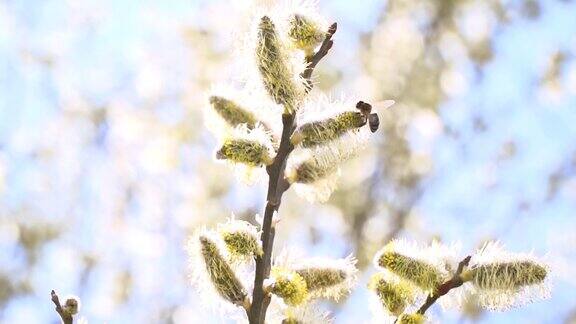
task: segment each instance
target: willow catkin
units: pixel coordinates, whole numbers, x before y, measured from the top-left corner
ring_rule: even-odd
[[[208,98],[210,103],[213,109],[229,126],[234,127],[242,124],[246,124],[249,129],[254,128],[257,121],[253,113],[233,101],[220,96],[212,96]]]
[[[275,102],[284,106],[286,112],[293,113],[296,109],[301,96],[301,92],[294,80],[294,75],[291,70],[289,61],[279,37],[275,26],[271,19],[265,15],[260,20],[256,51],[257,64],[265,89]]]
[[[479,265],[471,269],[472,281],[476,286],[482,289],[515,289],[527,286],[539,284],[543,282],[547,275],[547,271],[545,267],[534,262],[528,261],[518,261],[514,262],[498,262]]]
[[[434,290],[438,285],[442,283],[442,275],[436,267],[428,263],[409,256],[403,255],[392,250],[381,252],[377,262],[379,266],[388,270],[401,278],[413,283],[415,285],[424,290]]]
[[[296,306],[301,304],[308,299],[308,292],[305,280],[296,272],[280,267],[272,268],[270,276],[273,282],[271,289],[271,293],[272,293],[283,299],[286,304],[292,306]]]
[[[368,287],[376,293],[383,307],[385,307],[388,312],[397,316],[401,314],[405,309],[414,299],[414,289],[408,284],[401,281],[395,282],[385,279],[383,275],[377,272],[371,279]]]
[[[245,139],[239,139],[234,138],[224,141],[221,147],[216,153],[216,159],[228,160],[232,162],[242,163],[251,166],[258,166],[272,164],[272,158],[270,155],[269,148],[265,145],[259,142]]]
[[[215,289],[222,298],[236,305],[243,305],[248,294],[242,284],[236,276],[233,270],[220,253],[217,245],[206,236],[200,236],[199,239],[201,247],[201,254],[204,261],[205,267],[211,281]]]
[[[289,23],[290,25],[289,36],[293,46],[305,52],[307,56],[311,55],[313,51],[323,40],[326,34],[326,33],[321,30],[318,24],[311,19],[303,15],[295,14],[290,19]]]
[[[402,315],[398,317],[397,323],[400,324],[422,324],[424,323],[426,319],[424,315],[416,313],[412,314],[402,314]]]
[[[293,145],[299,144],[307,148],[327,143],[345,134],[349,131],[355,130],[365,125],[366,125],[366,119],[360,112],[354,111],[347,111],[339,114],[334,117],[308,123],[301,125],[295,132],[291,139]]]

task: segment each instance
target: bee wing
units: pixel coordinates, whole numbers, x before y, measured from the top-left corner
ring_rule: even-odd
[[[393,100],[385,100],[383,101],[379,101],[374,103],[373,106],[374,108],[379,109],[386,109],[390,107],[395,104],[395,101]]]

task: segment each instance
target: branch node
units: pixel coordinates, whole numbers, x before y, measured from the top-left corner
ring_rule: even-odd
[[[464,282],[460,276],[463,272],[464,268],[468,266],[472,256],[468,256],[459,262],[457,269],[451,279],[441,284],[436,288],[434,292],[429,295],[423,305],[418,309],[417,314],[424,314],[427,310],[430,307],[442,296],[446,295],[449,291],[455,288],[462,286]]]

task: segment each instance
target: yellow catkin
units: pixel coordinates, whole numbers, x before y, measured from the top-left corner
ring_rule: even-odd
[[[241,256],[259,256],[263,253],[262,249],[258,240],[255,236],[250,233],[243,231],[235,231],[231,232],[226,232],[222,233],[222,237],[229,251],[232,255]]]
[[[343,283],[347,278],[346,273],[342,270],[338,269],[322,268],[307,268],[303,269],[295,270],[306,282],[309,291],[311,292],[328,288]]]
[[[324,144],[341,136],[351,130],[357,129],[365,125],[366,123],[365,117],[360,113],[355,111],[346,111],[332,118],[327,119],[304,124],[297,129],[292,139],[292,144],[298,144],[297,141],[304,147],[311,147]]]
[[[384,251],[378,259],[378,265],[388,270],[401,278],[409,281],[424,290],[434,290],[442,281],[442,275],[434,266],[423,261],[409,257],[393,251]]]
[[[274,294],[282,298],[287,305],[296,306],[301,304],[308,299],[308,292],[306,282],[297,272],[282,268],[276,267],[271,270],[271,277],[274,281],[271,291]]]
[[[78,313],[80,306],[79,298],[77,297],[68,297],[65,301],[64,305],[62,305],[63,311],[68,314],[70,315],[74,315]]]
[[[244,139],[231,139],[224,142],[221,148],[217,151],[216,156],[219,159],[223,159],[252,166],[268,165],[272,162],[272,158],[270,157],[268,148],[264,145],[258,142]]]
[[[335,158],[325,158],[321,156],[314,156],[309,159],[302,162],[290,170],[288,170],[286,175],[289,182],[294,183],[294,182],[298,183],[309,184],[324,178],[334,173],[338,169],[339,161]]]
[[[412,302],[414,297],[414,292],[411,286],[405,283],[400,282],[396,283],[385,280],[381,274],[377,273],[370,279],[369,288],[375,292],[379,298],[383,306],[392,314],[398,316],[405,310],[406,306]]]
[[[294,81],[294,77],[289,66],[289,62],[281,42],[277,34],[276,27],[269,17],[265,16],[260,20],[256,52],[257,62],[258,67],[264,86],[269,94],[275,102],[284,106],[285,110],[289,113],[293,113],[297,108],[297,104],[301,96],[301,92]]]
[[[289,317],[282,320],[282,324],[305,324],[302,322],[297,320],[297,319],[290,317]]]
[[[236,305],[243,305],[247,296],[247,292],[239,280],[230,266],[222,256],[216,244],[208,238],[204,236],[200,236],[199,238],[201,245],[201,252],[208,275],[215,289],[222,298]]]
[[[421,314],[416,313],[414,314],[402,314],[402,315],[398,317],[397,323],[400,324],[423,324],[425,321],[425,316]]]
[[[505,290],[506,289],[515,289],[527,286],[539,284],[543,282],[547,276],[547,272],[546,268],[534,262],[528,261],[518,261],[516,262],[504,262],[485,264],[479,265],[470,270],[473,283],[480,288],[485,289]]]
[[[257,121],[253,113],[242,107],[233,101],[219,96],[212,96],[208,99],[212,107],[220,117],[230,125],[230,126],[235,127],[242,124],[246,124],[249,129],[253,129]]]
[[[317,24],[310,19],[302,15],[296,14],[291,17],[289,22],[290,24],[289,37],[293,44],[293,46],[305,52],[307,56],[313,54],[313,50],[322,42],[325,36],[325,32],[322,31]]]

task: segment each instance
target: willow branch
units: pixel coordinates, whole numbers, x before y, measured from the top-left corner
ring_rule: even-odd
[[[58,297],[54,290],[52,290],[51,293],[51,299],[55,306],[56,311],[60,316],[64,324],[73,324],[73,319],[72,315],[64,311],[61,305]]]
[[[441,297],[447,294],[451,290],[458,287],[462,286],[464,282],[460,276],[465,268],[470,263],[471,256],[468,256],[459,263],[457,270],[451,279],[445,282],[438,286],[434,292],[429,295],[423,305],[418,309],[417,314],[424,314],[427,310],[430,307]]]
[[[317,64],[326,56],[333,45],[332,37],[337,30],[337,23],[333,23],[329,28],[323,41],[320,47],[316,53],[306,58],[307,67],[301,75],[302,78],[306,80],[306,89],[308,93],[312,89],[313,85],[311,78],[313,72]]]
[[[282,117],[283,128],[279,148],[273,163],[266,168],[269,178],[267,198],[262,227],[261,242],[262,242],[263,254],[255,258],[256,267],[255,272],[254,286],[252,296],[252,302],[248,315],[250,324],[263,324],[265,320],[267,308],[270,302],[271,296],[264,291],[263,286],[264,280],[269,277],[275,230],[273,222],[273,215],[279,209],[284,192],[289,188],[289,184],[284,177],[284,173],[288,157],[294,148],[290,141],[290,138],[296,127],[294,114],[283,114]],[[307,67],[301,76],[307,82],[306,87],[308,92],[312,87],[311,76],[316,66],[324,56],[326,56],[333,44],[332,36],[336,31],[337,26],[335,22],[330,27],[323,42],[317,52],[306,59]]]
[[[290,142],[290,137],[295,128],[294,121],[294,115],[288,114],[283,114],[282,118],[283,124],[283,129],[278,152],[273,163],[267,167],[267,172],[269,176],[269,183],[268,187],[267,200],[262,227],[261,239],[263,250],[263,255],[256,258],[256,266],[252,305],[250,311],[249,319],[251,324],[259,324],[264,323],[265,315],[270,296],[265,296],[263,285],[264,280],[269,276],[271,264],[271,259],[275,230],[273,226],[273,215],[279,208],[282,196],[285,191],[283,184],[284,178],[284,173],[287,159],[294,147]]]

